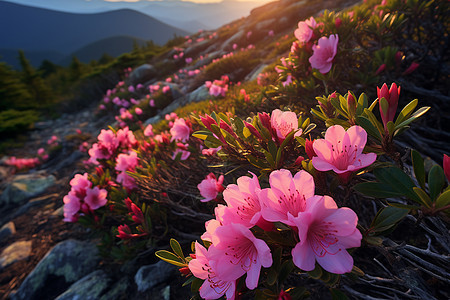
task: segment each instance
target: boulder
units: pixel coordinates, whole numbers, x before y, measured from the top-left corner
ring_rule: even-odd
[[[140,83],[144,83],[154,78],[157,74],[157,70],[153,66],[148,64],[145,64],[140,66],[133,70],[129,76],[129,81],[131,85],[135,86]]]
[[[46,254],[42,260],[37,265],[32,272],[28,275],[19,288],[16,293],[12,295],[11,299],[31,300],[34,299],[52,299],[64,292],[70,285],[93,271],[100,260],[97,247],[92,243],[73,240],[67,240],[58,244]]]
[[[0,255],[0,270],[1,270],[14,263],[18,261],[26,259],[30,256],[32,248],[32,241],[19,241],[10,245],[3,250]]]
[[[155,264],[144,266],[139,269],[135,276],[135,282],[138,288],[138,292],[143,292],[147,291],[151,289],[157,285],[166,281],[176,274],[177,268],[171,264],[161,261]]]
[[[14,176],[11,182],[8,183],[4,191],[0,197],[0,207],[3,206],[17,205],[22,203],[29,199],[38,195],[44,192],[55,183],[55,177],[52,175],[48,175],[44,172],[38,172],[34,173]]]
[[[93,300],[98,300],[108,289],[111,280],[103,270],[97,270],[87,275],[76,282],[69,287],[65,292],[58,296],[55,300],[70,300],[74,299]],[[116,298],[108,298],[112,300]]]
[[[8,237],[16,233],[15,224],[12,222],[8,222],[7,224],[3,225],[0,229],[0,242],[1,242]]]
[[[205,87],[207,86],[203,85],[199,87],[186,96],[187,102],[188,103],[195,102],[199,102],[207,99],[210,97],[209,90]]]

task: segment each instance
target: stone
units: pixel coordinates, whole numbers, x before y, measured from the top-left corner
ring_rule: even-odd
[[[10,245],[4,249],[0,255],[0,270],[1,270],[14,263],[18,261],[26,259],[30,256],[32,248],[32,241],[19,241]]]
[[[244,38],[245,34],[246,36],[246,31],[245,31],[242,29],[236,33],[228,39],[222,44],[222,49],[230,50],[231,49],[233,44],[237,43],[240,48],[243,45],[239,45],[239,41]]]
[[[17,291],[11,299],[31,300],[34,299],[52,299],[64,292],[70,285],[93,271],[96,267],[100,260],[97,247],[93,243],[80,241],[69,239],[58,244],[48,252],[29,275],[25,279]]]
[[[144,292],[149,290],[157,285],[166,281],[176,274],[177,268],[171,264],[161,261],[155,264],[144,266],[139,269],[135,276],[135,282],[138,288],[138,292]]]
[[[266,64],[262,64],[258,66],[251,72],[251,73],[246,76],[245,80],[248,81],[252,81],[257,79],[259,74],[261,74],[263,71],[268,65]]]
[[[119,281],[112,285],[108,292],[103,295],[100,299],[101,300],[106,300],[123,299],[127,299],[127,290],[130,284],[130,280],[126,277],[122,277]]]
[[[6,187],[4,191],[0,197],[0,207],[2,206],[17,205],[22,203],[29,199],[38,195],[46,191],[50,187],[54,185],[56,178],[52,175],[48,175],[44,172],[38,172],[34,173],[21,175],[16,175],[12,180]]]
[[[15,224],[12,222],[8,222],[7,224],[3,225],[0,229],[0,242],[7,238],[8,237],[16,233]]]
[[[144,83],[154,78],[157,74],[157,70],[151,65],[147,64],[143,64],[132,71],[129,77],[130,84],[134,86],[135,86],[140,83]]]
[[[58,296],[55,300],[72,300],[76,299],[91,300],[96,300],[100,298],[108,289],[111,280],[103,270],[97,270],[87,275],[76,282],[69,287],[65,292]]]
[[[203,85],[199,87],[186,96],[187,102],[188,103],[195,102],[199,102],[207,99],[210,97],[209,90],[205,87],[207,86]]]

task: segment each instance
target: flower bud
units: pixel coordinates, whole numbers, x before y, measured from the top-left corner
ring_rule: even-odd
[[[306,153],[311,160],[314,156],[318,156],[317,155],[314,150],[313,147],[314,140],[306,139],[305,142],[305,149]]]
[[[381,89],[377,87],[377,94],[380,102],[382,97],[387,100],[388,104],[388,111],[384,112],[381,105],[381,102],[379,103],[380,111],[381,116],[383,121],[384,127],[387,128],[387,123],[394,120],[395,114],[397,109],[399,96],[400,92],[400,88],[394,83],[392,83],[390,89],[388,89],[387,85],[384,83]]]
[[[256,128],[251,124],[245,121],[244,120],[244,125],[247,127],[252,134],[253,135],[257,137],[258,139],[262,139],[262,137]]]
[[[402,75],[406,75],[410,74],[416,70],[420,65],[419,63],[413,62],[408,69],[403,72]]]
[[[375,73],[375,75],[378,75],[386,69],[386,64],[384,64],[380,65],[380,66]]]
[[[444,153],[443,164],[444,173],[448,181],[450,182],[450,157]]]

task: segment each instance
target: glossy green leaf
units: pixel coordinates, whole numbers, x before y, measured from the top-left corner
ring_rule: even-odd
[[[412,150],[411,152],[414,174],[418,182],[422,189],[425,189],[425,174],[424,163],[423,159],[420,154],[416,150]]]
[[[380,123],[372,112],[371,110],[365,109],[364,112],[365,113],[372,124],[378,131],[381,137],[384,133],[384,129],[382,124]]]
[[[359,98],[357,104],[356,114],[357,116],[361,115],[364,111],[365,107],[366,109],[368,105],[368,98],[366,94],[362,93]]]
[[[398,129],[407,125],[414,121],[420,117],[427,112],[430,108],[431,107],[423,107],[419,109],[414,113],[413,113],[411,117],[405,120],[396,126],[395,128]]]
[[[396,225],[400,221],[409,213],[408,209],[399,208],[390,206],[381,209],[377,214],[372,222],[371,226],[370,226],[373,232],[382,232],[387,230]]]
[[[437,209],[438,208],[442,208],[450,205],[450,190],[448,190],[440,194],[435,203]]]
[[[418,99],[415,99],[405,106],[399,114],[395,122],[395,124],[396,126],[408,118],[412,113],[416,107],[418,103]]]
[[[376,138],[380,141],[382,139],[380,134],[376,127],[374,126],[368,118],[360,116],[358,116],[356,120],[359,125],[365,129],[368,134]]]
[[[382,198],[397,197],[402,195],[403,194],[393,190],[392,189],[388,184],[377,182],[364,182],[366,183],[361,183],[354,186],[353,188],[357,191],[365,195],[372,197],[378,198]]]
[[[413,190],[414,184],[411,178],[401,170],[395,167],[387,167],[385,168],[379,168],[374,170],[374,174],[378,180],[385,184],[390,185],[393,191],[401,193],[410,199],[418,203],[422,204],[421,199],[417,196]]]
[[[445,181],[445,175],[443,169],[438,165],[434,165],[429,172],[428,177],[428,184],[430,196],[432,201],[435,201],[437,197],[441,192],[442,188],[444,187]]]
[[[423,189],[418,187],[414,187],[413,189],[414,191],[420,198],[421,199],[424,206],[430,208],[432,204],[432,202],[429,196]]]
[[[175,254],[177,255],[185,261],[184,259],[184,255],[181,247],[177,240],[176,240],[172,238],[170,240],[170,245]]]
[[[182,267],[185,267],[186,265],[186,264],[181,258],[170,252],[165,250],[158,250],[160,251],[156,251],[155,255],[162,260],[174,265]]]
[[[197,131],[192,134],[192,136],[198,138],[202,140],[206,140],[208,136],[213,136],[213,135],[210,131],[206,130],[199,130],[201,131]]]

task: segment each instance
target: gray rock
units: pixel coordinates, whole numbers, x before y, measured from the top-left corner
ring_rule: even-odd
[[[108,291],[108,292],[101,297],[100,300],[108,300],[121,299],[125,299],[127,295],[127,290],[129,286],[130,283],[128,277],[124,277],[119,280],[119,281],[112,285],[112,286]]]
[[[15,204],[20,204],[24,202],[28,199],[36,196],[42,193],[55,183],[55,177],[52,175],[48,175],[44,172],[38,172],[34,173],[21,175],[16,175],[12,180],[6,187],[4,191],[0,197],[0,206],[7,206]]]
[[[59,295],[67,289],[70,285],[91,272],[95,269],[100,259],[98,255],[98,248],[92,243],[73,240],[67,240],[58,244],[46,254],[34,269],[26,278],[12,298],[17,299],[29,300],[34,299],[49,299]]]
[[[134,86],[140,83],[145,83],[145,82],[150,80],[156,76],[157,75],[157,71],[153,66],[148,64],[145,64],[140,66],[132,71],[129,77],[130,84]]]
[[[103,270],[97,270],[87,275],[79,280],[73,284],[62,294],[58,296],[55,300],[95,300],[99,299],[107,290],[111,280]]]
[[[2,226],[0,230],[0,242],[10,236],[16,233],[16,231],[15,226],[13,222],[8,222],[8,223]]]
[[[187,102],[186,100],[187,103],[196,102],[202,101],[208,99],[210,96],[209,92],[205,85],[202,85],[192,92],[186,96]]]
[[[246,31],[242,29],[225,41],[222,45],[222,49],[231,49],[233,44],[236,43],[238,43],[243,38],[246,33]],[[239,45],[237,46],[243,46],[241,45],[237,44]]]
[[[251,73],[246,76],[245,80],[248,81],[252,81],[257,79],[259,74],[269,65],[266,64],[262,64],[260,65],[254,69]]]
[[[19,241],[10,245],[4,249],[0,255],[0,270],[5,268],[10,265],[18,261],[26,259],[30,256],[32,248],[32,241]]]
[[[276,21],[275,19],[271,19],[267,20],[261,21],[256,24],[255,29],[258,31],[260,31],[264,29],[268,29],[271,28]]]
[[[135,282],[138,288],[138,292],[144,292],[149,290],[155,286],[166,281],[176,274],[177,268],[171,264],[161,261],[155,264],[141,267],[138,271],[135,276]]]

